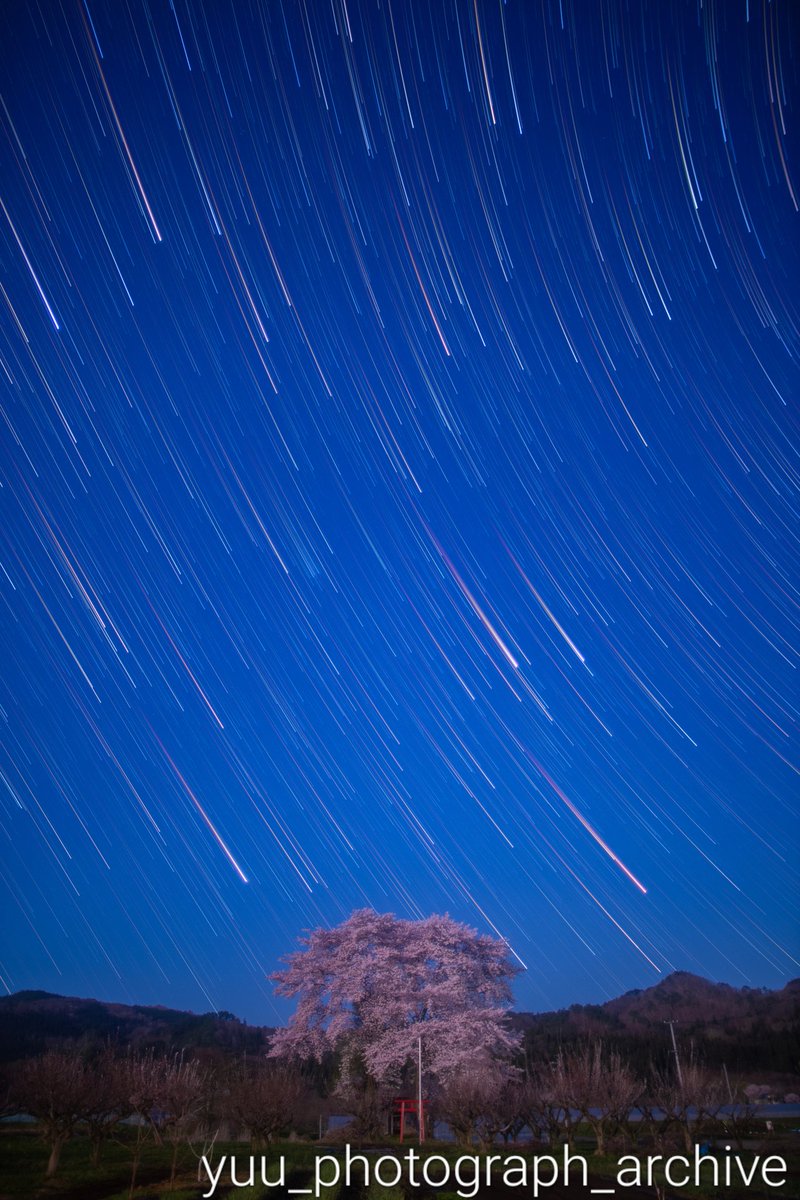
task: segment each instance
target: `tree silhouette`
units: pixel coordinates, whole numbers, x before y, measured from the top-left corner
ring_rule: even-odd
[[[13,1085],[14,1095],[18,1108],[36,1118],[42,1138],[51,1149],[46,1174],[52,1176],[58,1167],[63,1146],[73,1134],[86,1097],[86,1073],[83,1064],[77,1054],[58,1050],[52,1050],[22,1063]]]

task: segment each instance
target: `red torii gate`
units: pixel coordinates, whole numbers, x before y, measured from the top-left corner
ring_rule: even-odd
[[[393,1116],[399,1116],[399,1139],[402,1144],[404,1138],[406,1113],[416,1115],[418,1125],[420,1142],[424,1142],[425,1130],[425,1100],[407,1097],[397,1097],[392,1100]]]

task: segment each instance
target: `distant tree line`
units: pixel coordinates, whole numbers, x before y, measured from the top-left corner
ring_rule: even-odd
[[[772,1072],[783,1073],[800,1065],[800,1025],[796,1024],[782,1028],[773,1028],[763,1021],[755,1021],[748,1030],[742,1031],[732,1024],[723,1023],[711,1030],[699,1020],[695,1025],[683,1021],[680,1026],[681,1040],[687,1047],[696,1049],[708,1067],[721,1070],[725,1067],[734,1075],[749,1072]],[[531,1058],[552,1058],[561,1048],[579,1045],[589,1037],[595,1040],[601,1038],[607,1048],[619,1054],[641,1073],[646,1073],[653,1063],[666,1067],[673,1054],[668,1030],[657,1026],[650,1026],[634,1033],[618,1032],[608,1020],[604,1032],[581,1033],[555,1017],[551,1018],[537,1018],[535,1026],[526,1028],[523,1034],[523,1046]]]
[[[316,1135],[318,1114],[329,1107],[321,1096],[320,1079],[301,1064],[263,1056],[210,1065],[196,1058],[146,1052],[118,1054],[110,1046],[88,1055],[74,1049],[45,1051],[6,1070],[4,1113],[33,1116],[49,1151],[47,1175],[57,1172],[63,1147],[73,1137],[85,1140],[89,1160],[95,1167],[109,1138],[121,1141],[131,1154],[131,1191],[146,1143],[155,1142],[170,1149],[173,1182],[181,1148],[192,1145],[197,1157],[210,1153],[217,1140],[245,1139],[260,1150],[294,1130],[309,1137]],[[696,1139],[717,1134],[739,1142],[752,1123],[753,1109],[746,1093],[737,1089],[732,1108],[728,1081],[718,1072],[690,1058],[678,1070],[653,1066],[644,1075],[600,1040],[560,1049],[553,1058],[516,1063],[482,1054],[439,1079],[428,1077],[424,1091],[429,1135],[436,1121],[446,1123],[458,1144],[485,1148],[524,1137],[551,1146],[573,1143],[578,1132],[592,1135],[598,1155],[638,1147],[691,1150]],[[337,1136],[358,1143],[386,1138],[395,1088],[351,1069],[333,1084],[332,1107],[350,1119]]]

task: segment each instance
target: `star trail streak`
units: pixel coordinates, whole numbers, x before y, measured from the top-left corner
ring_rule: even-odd
[[[442,911],[502,937],[521,964],[516,1003],[533,1009],[606,998],[679,967],[740,984],[778,986],[798,972],[798,434],[800,279],[797,141],[800,8],[788,0],[424,0],[326,0],[12,3],[0,42],[0,782],[6,914],[0,946],[1,985],[233,1012],[260,1022],[284,1019],[266,978],[305,926],[337,923],[363,905],[411,918]]]

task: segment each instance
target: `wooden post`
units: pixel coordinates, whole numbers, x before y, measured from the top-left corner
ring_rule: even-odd
[[[423,1102],[422,1089],[422,1039],[420,1035],[418,1042],[418,1083],[417,1108],[419,1144],[423,1143],[425,1139]]]

